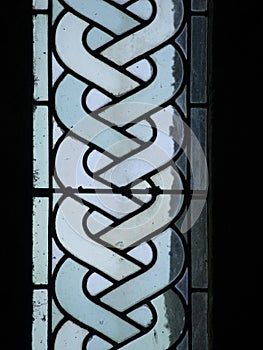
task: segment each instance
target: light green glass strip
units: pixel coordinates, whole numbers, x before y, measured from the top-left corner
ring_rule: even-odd
[[[33,290],[33,311],[32,334],[32,350],[48,350],[47,338],[48,318],[48,312],[47,308],[48,304],[48,295],[47,290]]]
[[[48,109],[46,106],[39,106],[35,108],[33,118],[33,186],[36,188],[47,188],[49,184],[48,182],[49,177],[48,174],[49,168],[48,164],[49,160],[48,153]]]
[[[33,63],[34,85],[34,91],[33,96],[36,101],[48,99],[48,37],[47,33],[48,25],[48,19],[47,15],[42,14],[38,14],[33,17]]]
[[[33,200],[33,245],[32,249],[33,261],[33,273],[32,278],[34,284],[48,284],[48,202],[48,198],[35,197]]]

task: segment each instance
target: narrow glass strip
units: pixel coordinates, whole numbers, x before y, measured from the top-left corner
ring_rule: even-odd
[[[38,14],[33,17],[33,63],[34,85],[34,92],[33,96],[36,101],[41,100],[48,100],[48,37],[47,33],[48,23],[48,19],[47,15]]]
[[[195,350],[208,349],[208,341],[207,318],[207,293],[193,293],[192,298],[192,349],[190,350]]]
[[[48,202],[48,198],[35,197],[33,200],[33,253],[32,251],[33,259],[33,276],[32,276],[34,284],[48,284]]]
[[[48,314],[47,308],[48,302],[48,295],[47,290],[33,290],[33,312],[32,335],[32,350],[48,350],[47,342]]]
[[[195,136],[191,138],[191,160],[192,168],[191,185],[192,189],[197,190],[203,190],[207,189],[207,180],[206,167],[204,163],[207,150],[207,110],[204,108],[191,108],[191,128]]]
[[[190,98],[192,103],[207,103],[207,21],[206,17],[200,16],[193,16],[191,23],[192,26],[191,31],[191,59],[190,88]]]
[[[193,11],[203,11],[207,10],[207,0],[191,0],[191,6]]]
[[[206,204],[203,208],[203,201],[195,200],[194,199],[195,207],[198,211],[198,205],[202,211],[198,219],[192,228],[191,235],[192,239],[191,240],[191,248],[192,270],[192,274],[191,276],[192,280],[192,288],[206,288],[208,285],[208,270],[207,263],[208,265],[207,238],[207,209]]]
[[[33,10],[34,9],[39,10],[43,10],[48,9],[48,0],[33,0],[32,3]]]
[[[48,188],[48,173],[49,169],[48,164],[49,160],[48,153],[48,107],[44,106],[37,106],[34,111],[33,118],[33,186],[36,188]]]

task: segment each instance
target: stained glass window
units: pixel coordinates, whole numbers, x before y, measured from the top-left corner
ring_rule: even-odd
[[[204,350],[209,349],[208,211],[209,165],[207,160],[209,112],[208,87],[208,40],[209,14],[207,0],[33,0],[33,123],[32,279],[33,285],[32,350],[62,350],[153,349]]]

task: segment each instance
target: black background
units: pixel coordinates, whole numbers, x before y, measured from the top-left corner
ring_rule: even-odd
[[[210,96],[212,124],[212,162],[209,167],[212,172],[212,182],[209,187],[212,192],[213,266],[213,340],[214,350],[239,349],[254,349],[258,347],[262,314],[259,309],[259,283],[262,277],[260,255],[262,226],[257,225],[260,221],[260,175],[261,159],[259,155],[262,112],[257,106],[261,99],[262,83],[260,75],[262,71],[261,61],[261,25],[263,21],[261,10],[251,1],[214,0],[211,52],[212,63],[211,68],[212,83]],[[5,5],[1,4],[1,84],[1,155],[4,159],[1,164],[2,186],[1,256],[0,283],[1,290],[0,309],[0,349],[30,349],[31,311],[31,198],[31,161],[32,157],[31,134],[31,98],[32,94],[31,81],[31,1],[16,1]]]

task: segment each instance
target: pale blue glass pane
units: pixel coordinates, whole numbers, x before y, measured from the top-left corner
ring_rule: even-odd
[[[48,309],[47,311],[48,303],[48,295],[47,290],[33,290],[33,311],[32,334],[32,350],[48,350],[47,339],[48,317]]]
[[[191,0],[192,6],[192,10],[201,11],[205,11],[207,8],[207,0]]]
[[[44,284],[48,283],[48,198],[35,197],[33,203],[33,249],[32,253],[33,263],[33,283],[38,284]]]
[[[71,6],[75,10],[80,13],[88,19],[94,20],[114,33],[119,35],[137,26],[140,23],[138,22],[111,5],[111,4],[103,1],[93,0],[85,1],[87,0],[66,0],[65,2]]]
[[[98,48],[108,42],[114,38],[110,35],[95,27],[96,28],[92,28],[88,33],[87,38],[87,43],[92,50],[94,50]]]
[[[208,350],[208,337],[207,320],[208,306],[207,302],[208,302],[206,293],[193,293],[192,298],[192,350]]]
[[[147,19],[151,16],[152,12],[152,7],[151,3],[147,0],[139,0],[132,4],[133,5],[128,6],[129,11],[137,15],[143,19]]]
[[[186,57],[187,57],[187,39],[188,35],[187,30],[187,26],[185,26],[181,33],[179,35],[176,39],[175,42],[180,46]]]
[[[192,103],[205,103],[207,100],[207,20],[205,17],[197,16],[193,16],[191,23],[192,27],[191,34],[191,62],[190,85],[190,98]]]
[[[191,253],[192,265],[192,286],[195,288],[206,288],[208,285],[208,258],[207,235],[207,205],[203,209],[201,214],[196,222],[192,228],[191,233],[191,249],[192,255]],[[203,202],[200,202],[199,206],[203,207]],[[200,201],[196,200],[194,201],[197,203]]]
[[[47,9],[48,7],[48,0],[33,0],[32,3],[32,7],[35,9]]]
[[[64,317],[64,315],[60,312],[55,303],[53,299],[52,301],[52,330],[53,332],[55,328],[58,324]]]
[[[180,169],[180,172],[181,170],[183,174],[186,178],[187,170],[187,158],[185,154],[186,153],[182,153],[179,158],[175,161],[175,165]]]
[[[64,8],[59,1],[60,0],[52,0],[52,23],[54,23],[57,17],[61,12]]]
[[[176,100],[176,102],[182,110],[186,116],[187,111],[186,102],[186,88],[184,88],[184,89],[181,94],[180,94]]]
[[[74,350],[83,349],[83,347],[82,347],[84,339],[88,336],[89,332],[85,329],[81,327],[70,321],[66,321],[59,330],[55,340],[54,349],[57,350]]]
[[[38,14],[33,17],[33,62],[34,84],[34,100],[48,100],[48,50],[47,37],[48,18],[46,15]]]
[[[192,170],[191,183],[192,189],[199,190],[205,190],[208,185],[208,179],[205,158],[207,151],[207,110],[204,108],[192,108],[191,111],[191,128],[196,138],[191,138],[191,150],[190,155],[192,167],[191,172]]]
[[[37,188],[45,188],[49,186],[49,173],[48,175],[49,167],[49,157],[48,153],[49,149],[48,124],[48,108],[45,106],[37,106],[34,111],[33,118],[33,186]]]
[[[181,292],[187,302],[188,300],[188,271],[187,268],[183,276],[180,281],[176,284],[176,288]]]

